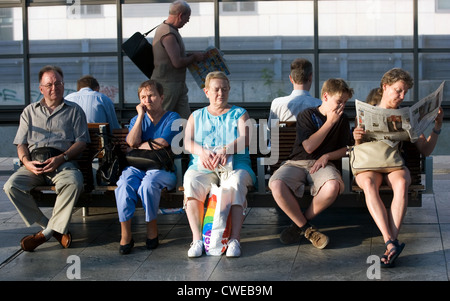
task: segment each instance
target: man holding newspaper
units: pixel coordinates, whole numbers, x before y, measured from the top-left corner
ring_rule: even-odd
[[[401,144],[398,140],[410,140],[424,156],[430,155],[436,145],[443,121],[443,111],[440,105],[442,98],[442,86],[434,93],[410,108],[399,108],[407,92],[413,85],[413,79],[407,72],[399,68],[394,68],[385,73],[381,80],[380,86],[382,97],[379,105],[375,107],[357,102],[356,106],[357,112],[357,126],[353,133],[356,146],[374,139],[386,141],[392,147],[396,147],[398,152]],[[388,172],[382,172],[371,170],[358,173],[355,177],[358,185],[364,192],[367,206],[370,213],[382,234],[386,247],[386,251],[381,257],[381,267],[393,267],[396,259],[402,251],[405,245],[404,243],[400,244],[398,240],[399,231],[406,212],[408,197],[408,188],[411,182],[410,174],[407,166],[403,168]],[[393,189],[393,199],[389,210],[386,209],[379,195],[379,187],[384,180]],[[434,128],[427,139],[422,132],[434,119]]]

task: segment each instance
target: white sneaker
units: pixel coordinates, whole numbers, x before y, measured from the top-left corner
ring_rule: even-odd
[[[227,257],[240,257],[241,253],[241,249],[240,244],[237,239],[231,239],[228,243],[226,254]]]
[[[190,246],[190,248],[188,251],[188,257],[199,257],[202,255],[203,251],[203,241],[201,240],[196,240],[198,241],[193,241]]]

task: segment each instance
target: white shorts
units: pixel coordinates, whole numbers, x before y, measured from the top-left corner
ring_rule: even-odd
[[[186,206],[186,201],[193,199],[204,202],[208,196],[213,183],[219,186],[230,189],[232,192],[232,205],[240,205],[245,209],[247,206],[246,198],[248,187],[252,185],[252,179],[250,175],[246,170],[240,169],[234,170],[230,173],[226,180],[221,181],[217,173],[194,170],[190,169],[185,172],[183,186],[184,188],[185,202],[184,206]]]

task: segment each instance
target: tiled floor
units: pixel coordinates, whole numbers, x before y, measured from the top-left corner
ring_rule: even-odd
[[[74,213],[71,229],[74,239],[71,249],[62,249],[54,239],[44,244],[31,253],[20,251],[19,241],[23,236],[39,231],[37,227],[27,228],[1,189],[0,194],[0,280],[71,280],[75,274],[83,280],[126,280],[253,281],[352,280],[370,281],[375,280],[433,280],[449,281],[450,241],[450,204],[448,195],[450,191],[450,174],[445,171],[434,175],[434,194],[423,195],[423,206],[419,208],[409,208],[399,239],[407,244],[397,263],[397,268],[377,270],[376,261],[372,261],[373,255],[380,256],[384,250],[383,240],[366,209],[346,208],[330,208],[315,220],[314,224],[330,237],[330,243],[325,250],[315,249],[306,239],[297,244],[287,246],[279,243],[279,233],[290,221],[275,208],[252,208],[246,217],[242,231],[241,243],[243,252],[240,258],[205,256],[191,260],[186,255],[192,238],[185,214],[161,215],[158,219],[161,246],[151,252],[145,248],[145,224],[142,211],[138,210],[133,222],[133,229],[136,245],[131,254],[126,256],[119,255],[120,225],[114,208],[91,208],[89,216],[83,217],[80,209]],[[2,187],[11,172],[12,160],[0,157],[0,183]],[[439,160],[448,161],[445,156],[434,160],[442,168]],[[50,207],[44,211],[50,213]]]

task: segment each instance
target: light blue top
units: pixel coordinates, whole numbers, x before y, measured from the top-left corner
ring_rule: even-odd
[[[232,106],[229,111],[219,116],[215,116],[209,113],[206,107],[193,112],[194,126],[194,141],[203,147],[213,148],[219,146],[223,146],[231,143],[239,137],[238,125],[238,121],[246,112],[246,110],[237,106]],[[246,149],[237,154],[233,154],[233,169],[243,169],[249,172],[255,185],[256,181],[256,177],[251,167],[250,157],[248,148],[244,148]],[[192,154],[188,169],[198,169],[198,155]]]
[[[109,123],[110,129],[116,129],[120,128],[115,111],[114,105],[110,98],[103,94],[99,92],[95,91],[88,87],[85,87],[76,92],[69,94],[64,98],[68,100],[76,103],[82,108],[86,115],[87,123]]]

